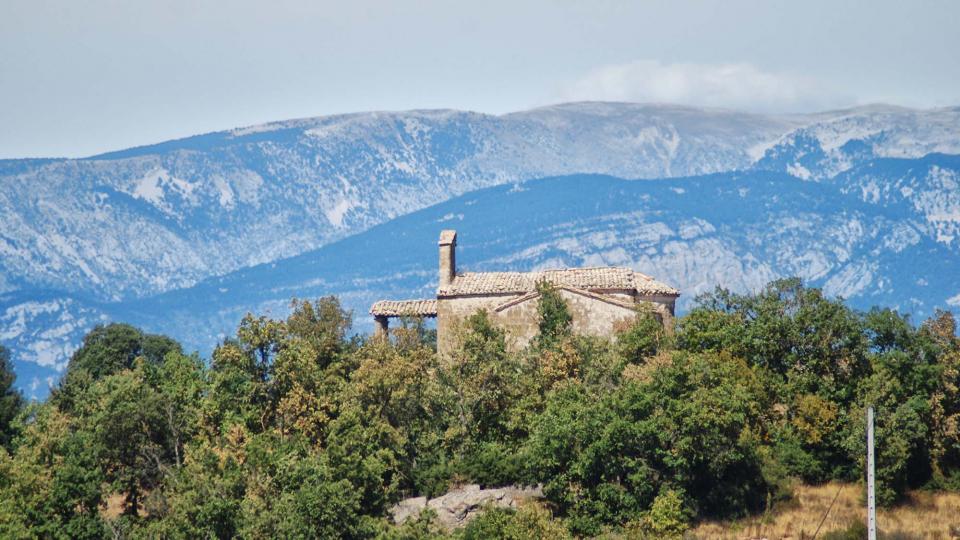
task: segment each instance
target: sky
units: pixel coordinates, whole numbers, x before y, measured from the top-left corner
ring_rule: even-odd
[[[566,101],[591,100],[666,102],[771,113],[806,112],[881,102],[920,108],[960,105],[960,1],[939,1],[678,1],[457,1],[177,0],[0,0],[0,158],[83,156],[202,133],[277,120],[356,111],[453,108],[497,114]]]

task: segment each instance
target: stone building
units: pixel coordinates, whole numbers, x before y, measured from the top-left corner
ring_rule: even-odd
[[[437,317],[438,352],[445,354],[455,346],[454,339],[457,326],[464,319],[481,309],[487,310],[493,323],[505,330],[508,348],[519,350],[538,334],[538,301],[537,282],[546,281],[554,285],[567,304],[572,316],[572,331],[580,334],[610,336],[619,324],[633,321],[639,309],[649,309],[666,325],[672,325],[675,303],[680,291],[642,273],[619,267],[601,267],[546,270],[527,272],[456,272],[456,230],[443,230],[439,242],[439,283],[436,299],[405,300],[401,301],[382,300],[375,303],[370,309],[377,326],[377,334],[387,334],[390,317]]]

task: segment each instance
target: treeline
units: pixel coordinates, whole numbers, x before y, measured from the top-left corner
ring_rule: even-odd
[[[876,407],[878,500],[893,505],[911,488],[960,490],[960,342],[952,314],[943,311],[917,326],[892,309],[858,312],[794,280],[781,280],[750,296],[719,290],[700,299],[669,333],[644,311],[612,341],[571,335],[569,314],[560,296],[545,286],[540,304],[540,335],[524,352],[508,353],[503,333],[480,311],[458,333],[459,346],[451,358],[437,358],[434,333],[411,320],[392,331],[391,341],[347,335],[352,321],[335,298],[295,302],[286,321],[247,315],[234,336],[217,346],[208,365],[170,340],[119,323],[94,329],[71,359],[63,380],[45,403],[25,405],[12,389],[9,362],[0,354],[0,538],[466,538],[661,537],[679,534],[698,519],[736,517],[764,511],[790,498],[792,482],[858,481],[863,476],[865,406]],[[442,531],[428,513],[397,527],[386,518],[388,507],[402,497],[443,494],[452,485],[469,482],[485,485],[542,484],[546,500],[514,510],[490,510],[459,531]]]

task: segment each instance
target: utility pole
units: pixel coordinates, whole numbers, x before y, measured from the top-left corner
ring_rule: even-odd
[[[871,406],[867,408],[866,416],[867,424],[867,518],[868,540],[876,540],[877,536],[876,517],[875,486],[874,439],[874,408]]]

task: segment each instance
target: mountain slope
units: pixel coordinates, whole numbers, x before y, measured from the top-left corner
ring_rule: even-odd
[[[883,159],[871,161],[844,172],[832,180],[845,194],[851,194],[863,201],[877,206],[903,208],[904,216],[916,215],[922,218],[921,229],[925,235],[953,248],[956,253],[960,244],[960,156],[953,155],[932,154],[921,159]]]
[[[864,107],[815,115],[808,124],[787,134],[765,151],[755,166],[764,169],[784,171],[804,179],[825,179],[876,158],[914,158],[933,153],[960,154],[960,139],[958,129],[960,125],[960,107],[918,110],[882,105]]]
[[[944,241],[923,212],[909,200],[867,200],[842,177],[825,183],[806,182],[782,173],[755,171],[640,182],[595,175],[580,175],[546,179],[476,191],[393,220],[313,251],[208,279],[192,287],[142,299],[95,305],[68,296],[47,298],[41,305],[64,305],[62,320],[29,302],[5,304],[26,318],[18,327],[0,320],[8,342],[26,351],[19,359],[48,363],[42,371],[31,365],[22,384],[30,385],[34,377],[55,376],[58,364],[41,355],[76,343],[83,330],[104,319],[128,321],[155,332],[167,333],[205,354],[231,331],[246,311],[284,315],[290,298],[337,294],[355,313],[358,331],[369,329],[368,306],[379,298],[432,297],[436,282],[436,236],[441,228],[455,228],[462,234],[458,261],[461,270],[519,270],[567,266],[624,265],[643,271],[682,289],[680,310],[688,308],[695,295],[719,285],[742,291],[756,289],[774,278],[796,275],[863,308],[875,305],[891,306],[920,318],[960,300],[960,262],[955,245]],[[879,160],[865,166],[885,183],[903,182],[903,171],[956,170],[956,156],[931,156],[918,160]],[[11,339],[17,328],[60,329],[45,335],[23,331]],[[30,320],[31,312],[52,320]]]
[[[592,171],[631,177],[702,173],[746,166],[749,162],[744,149],[774,138],[794,124],[788,121],[745,114],[674,107],[619,104],[573,104],[502,116],[453,111],[422,111],[357,114],[283,122],[210,134],[78,160],[10,162],[0,171],[0,292],[34,287],[65,290],[102,300],[117,300],[181,288],[206,277],[303,252],[406,213],[482,187],[547,175]]]
[[[209,134],[77,160],[9,160],[0,162],[0,292],[38,289],[66,291],[89,300],[118,301],[186,287],[208,277],[308,251],[410,212],[480,188],[545,176],[590,172],[630,178],[673,177],[758,167],[823,178],[880,154],[917,158],[931,149],[960,153],[960,118],[956,109],[930,111],[877,107],[802,116],[779,117],[675,106],[614,103],[572,103],[499,116],[455,111],[376,112],[287,121]],[[870,146],[871,151],[821,159],[806,146],[812,140],[819,150],[845,140],[841,148]]]
[[[626,264],[672,280],[686,292],[683,301],[717,283],[737,289],[753,288],[778,275],[801,275],[835,294],[849,295],[860,305],[883,302],[923,316],[934,306],[960,305],[952,272],[960,250],[960,158],[926,151],[960,152],[960,109],[915,110],[880,106],[789,117],[776,117],[663,105],[575,103],[498,116],[452,111],[367,113],[281,122],[210,134],[82,159],[0,160],[0,341],[14,349],[22,384],[43,393],[45,378],[56,377],[85,330],[103,320],[129,320],[183,339],[205,351],[247,310],[268,308],[282,314],[290,297],[337,293],[361,312],[378,296],[431,295],[436,230],[462,221],[468,251],[487,246],[472,265],[501,269],[590,264]],[[735,169],[755,172],[641,182],[615,195],[604,177],[588,176],[571,193],[568,178],[522,183],[525,179],[587,171],[631,178],[678,177]],[[741,185],[734,196],[714,190],[748,178],[769,179],[768,189]],[[527,189],[538,198],[514,204]],[[804,183],[783,173],[819,182]]]

